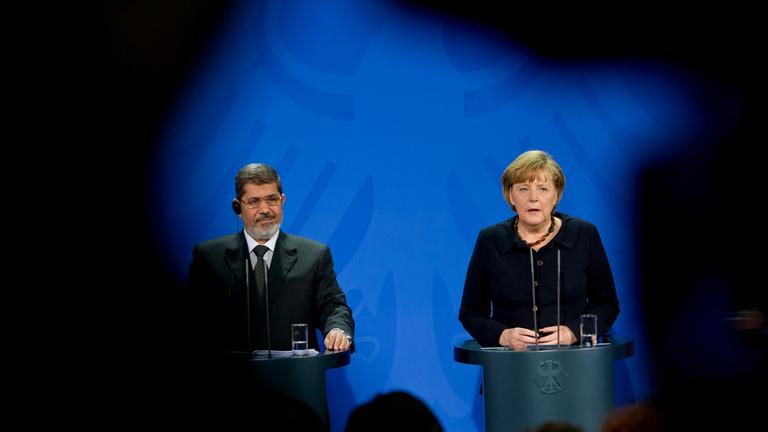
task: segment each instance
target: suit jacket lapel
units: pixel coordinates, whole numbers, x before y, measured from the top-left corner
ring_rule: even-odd
[[[268,282],[270,297],[270,305],[274,303],[275,299],[279,296],[284,281],[287,275],[295,264],[297,257],[297,249],[290,237],[281,230],[276,244],[272,262],[268,274]]]
[[[246,272],[247,267],[246,263],[247,259],[246,250],[246,243],[242,233],[233,236],[233,239],[227,247],[225,253],[225,262],[233,277],[230,289],[236,288],[240,288],[244,289],[246,285]]]

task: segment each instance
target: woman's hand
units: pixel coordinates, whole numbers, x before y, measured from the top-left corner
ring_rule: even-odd
[[[527,345],[534,344],[536,343],[536,334],[533,330],[517,327],[515,328],[505,329],[502,333],[499,339],[499,343],[501,346],[505,346],[517,351],[525,350]]]
[[[557,344],[558,335],[557,332],[558,326],[551,326],[540,329],[540,334],[545,334],[539,338],[538,343],[544,345],[552,345]],[[576,342],[578,340],[569,327],[561,325],[560,327],[560,334],[559,336],[561,345],[570,345]]]

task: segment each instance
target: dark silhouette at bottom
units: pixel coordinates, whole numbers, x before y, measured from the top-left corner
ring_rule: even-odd
[[[414,432],[418,431],[429,432],[443,432],[442,425],[424,402],[408,393],[401,391],[395,391],[385,394],[380,394],[370,401],[355,408],[350,415],[344,432],[357,432],[361,431],[374,432],[382,431]]]

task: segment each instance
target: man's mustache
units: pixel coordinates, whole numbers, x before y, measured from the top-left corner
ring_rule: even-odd
[[[277,217],[273,214],[264,214],[255,219],[254,222],[259,222],[268,220],[272,220],[276,218]]]

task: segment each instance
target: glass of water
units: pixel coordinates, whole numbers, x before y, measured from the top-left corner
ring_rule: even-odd
[[[580,316],[580,347],[592,347],[597,345],[597,316],[593,314],[584,314]]]
[[[307,324],[301,323],[291,324],[292,355],[297,356],[308,355],[308,328]]]

